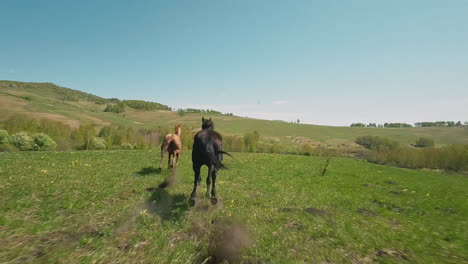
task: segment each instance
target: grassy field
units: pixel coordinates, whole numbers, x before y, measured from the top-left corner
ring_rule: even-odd
[[[218,178],[219,205],[211,206],[203,196],[206,185],[202,182],[196,207],[188,208],[187,202],[192,186],[193,177],[189,153],[184,153],[179,167],[172,171],[156,169],[159,153],[152,151],[83,151],[79,152],[32,152],[0,153],[0,263],[212,263],[215,256],[233,259],[239,258],[242,263],[468,263],[468,179],[462,175],[410,170],[376,165],[355,159],[333,158],[324,176],[318,175],[325,163],[325,158],[286,155],[234,153],[234,158],[226,158],[225,163],[230,169],[220,171]],[[165,188],[157,187],[167,178],[172,185]],[[205,167],[202,173],[204,180],[207,171]]]

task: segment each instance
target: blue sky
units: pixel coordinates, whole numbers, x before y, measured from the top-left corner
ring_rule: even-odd
[[[210,0],[198,1],[70,1],[2,0],[0,22],[0,79],[52,83],[106,97],[150,100],[176,107],[211,108],[244,116],[291,121],[299,118],[304,123],[335,125],[348,125],[353,122],[408,122],[444,120],[468,121],[468,14],[468,1],[415,1],[311,1]]]

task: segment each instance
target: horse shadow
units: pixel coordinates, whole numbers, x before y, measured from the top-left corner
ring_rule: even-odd
[[[152,167],[147,167],[143,168],[139,171],[137,173],[138,175],[143,176],[149,175],[152,174],[161,174],[161,169],[150,166]]]
[[[161,187],[152,187],[145,190],[151,192],[150,196],[144,203],[145,208],[150,214],[159,216],[162,223],[169,221],[180,221],[185,213],[189,208],[187,202],[188,197],[183,194],[172,194],[168,193],[166,189]]]

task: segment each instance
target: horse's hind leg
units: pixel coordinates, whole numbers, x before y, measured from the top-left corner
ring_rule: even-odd
[[[162,167],[162,163],[164,155],[164,152],[161,152],[161,157],[159,165],[159,169],[163,168]]]
[[[216,205],[218,201],[217,197],[216,196],[216,184],[217,170],[215,169],[213,169],[211,176],[212,180],[211,201],[212,205]]]
[[[180,153],[177,153],[176,156],[176,160],[175,165],[178,165],[179,163]]]
[[[210,194],[211,178],[213,177],[211,177],[214,170],[214,166],[212,165],[210,166],[209,166],[207,179],[206,180],[207,187],[206,194],[206,198],[210,198]]]
[[[168,160],[168,168],[174,167],[173,166],[173,154],[171,153],[169,153]]]
[[[188,202],[190,206],[194,206],[196,201],[196,195],[198,182],[200,181],[200,167],[202,166],[195,164],[193,164],[194,176],[194,185],[193,190],[191,194],[190,198]]]

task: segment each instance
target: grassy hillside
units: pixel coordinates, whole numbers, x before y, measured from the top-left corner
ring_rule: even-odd
[[[466,263],[468,259],[467,221],[468,215],[467,177],[455,174],[451,175],[381,166],[354,159],[333,158],[324,177],[318,174],[325,161],[318,157],[264,154],[235,154],[235,158],[226,158],[225,163],[231,169],[220,171],[218,178],[218,205],[212,207],[203,196],[206,186],[202,180],[197,204],[193,209],[186,206],[193,179],[189,154],[183,153],[180,166],[173,172],[156,170],[158,153],[151,151],[83,151],[79,152],[13,153],[0,153],[0,263],[210,263],[216,257],[234,258],[239,257],[243,263]],[[166,176],[172,185],[164,189],[158,187]],[[236,249],[245,248],[245,252],[236,254]],[[202,174],[204,180],[207,172],[205,167]],[[229,244],[223,237],[229,238]]]
[[[83,124],[94,124],[98,126],[118,125],[142,128],[171,127],[178,122],[194,129],[198,129],[200,125],[200,118],[208,114],[190,113],[180,116],[175,111],[159,110],[140,110],[127,107],[123,113],[104,112],[107,103],[115,103],[117,99],[107,99],[48,83],[30,83],[7,81],[0,81],[0,122],[15,113],[22,113],[37,118],[44,118],[57,120],[75,128]],[[216,128],[225,135],[240,135],[257,130],[265,142],[276,142],[284,146],[299,145],[307,143],[315,147],[322,146],[337,148],[360,148],[353,142],[357,136],[370,135],[387,137],[398,141],[404,144],[414,143],[419,137],[428,137],[434,139],[437,145],[456,144],[468,144],[468,127],[429,127],[407,128],[375,128],[341,127],[295,124],[278,121],[270,121],[230,116],[211,116],[215,119]],[[168,106],[160,105],[164,108]]]

